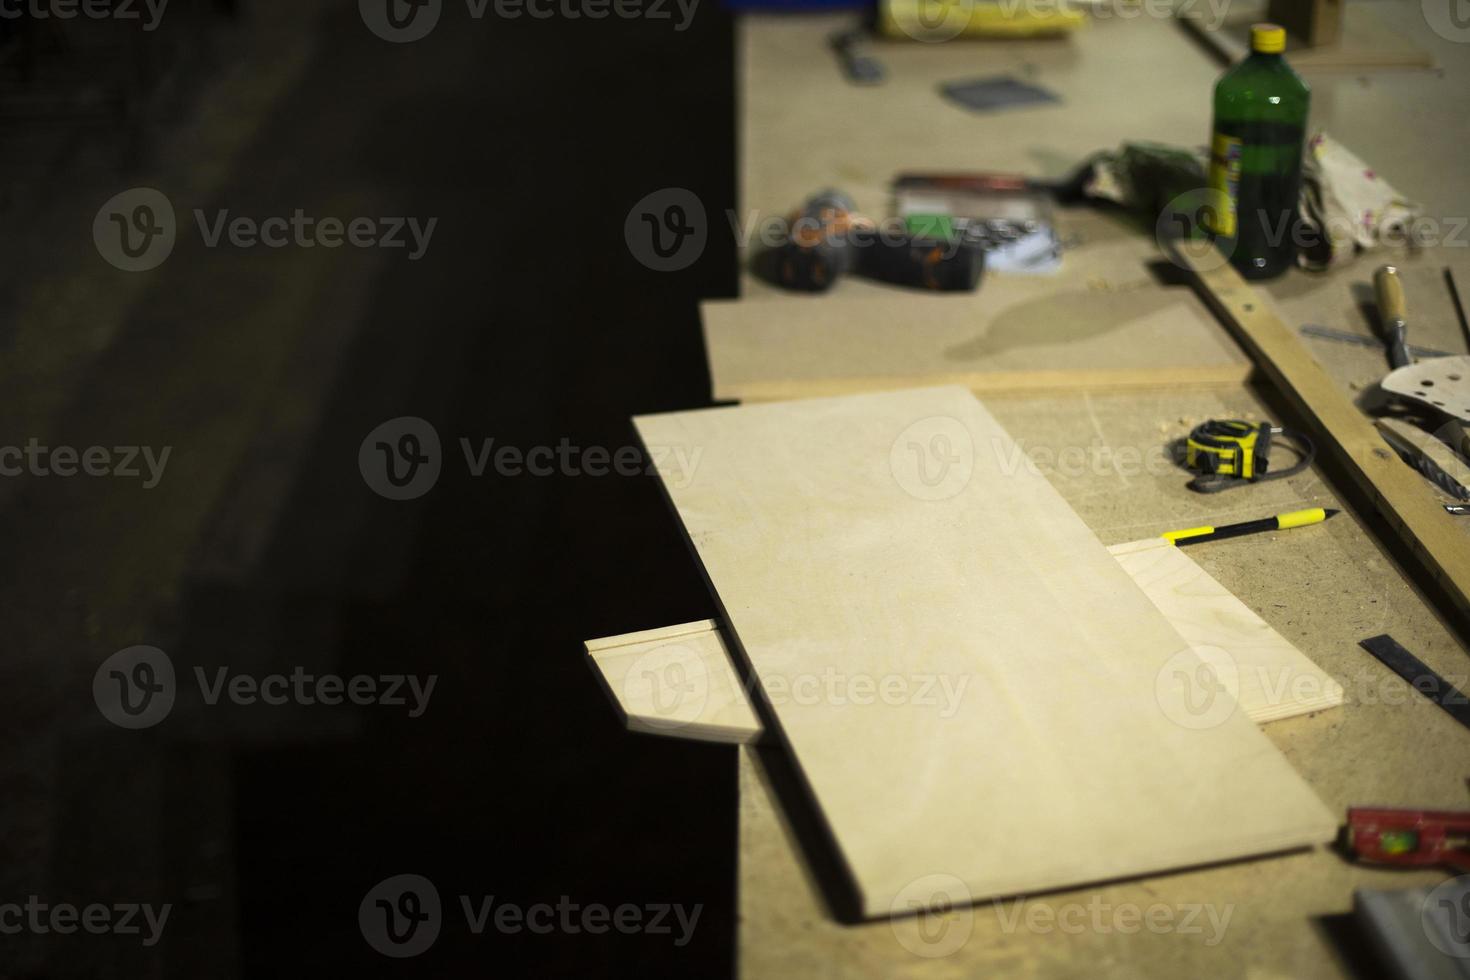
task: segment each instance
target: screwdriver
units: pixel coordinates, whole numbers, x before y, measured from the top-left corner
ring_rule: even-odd
[[[1378,309],[1384,331],[1390,364],[1394,368],[1403,367],[1411,363],[1406,340],[1407,310],[1404,292],[1396,267],[1385,264],[1374,273],[1374,282]]]

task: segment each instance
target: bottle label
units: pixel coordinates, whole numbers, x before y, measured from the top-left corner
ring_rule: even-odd
[[[1238,191],[1241,172],[1242,140],[1218,132],[1213,135],[1209,176],[1209,188],[1214,191],[1217,205],[1207,209],[1203,217],[1203,222],[1208,230],[1217,236],[1232,237],[1236,236]]]

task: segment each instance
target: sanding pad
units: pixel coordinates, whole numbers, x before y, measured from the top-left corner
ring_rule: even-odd
[[[1384,390],[1429,406],[1461,420],[1470,421],[1470,355],[1458,355],[1426,360],[1394,370],[1383,379],[1381,386]]]

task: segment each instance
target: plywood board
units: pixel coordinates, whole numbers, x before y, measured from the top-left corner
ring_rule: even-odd
[[[1108,551],[1234,695],[1241,711],[1258,724],[1332,708],[1343,703],[1343,688],[1198,565],[1187,552],[1158,537],[1111,546]],[[585,645],[598,675],[629,730],[704,741],[750,744],[764,736],[761,723],[746,695],[716,621],[704,620],[677,626],[587,641]]]
[[[846,869],[863,915],[909,914],[937,874],[956,881],[972,901],[1268,853],[1325,841],[1335,834],[1335,818],[1227,695],[1190,689],[1203,664],[1040,473],[1006,463],[1015,444],[984,407],[962,388],[947,387],[641,417],[634,422],[645,445],[702,452],[696,473],[660,475],[728,623],[741,671],[788,687],[820,676],[823,694],[776,703],[757,695],[759,717],[785,748]]]

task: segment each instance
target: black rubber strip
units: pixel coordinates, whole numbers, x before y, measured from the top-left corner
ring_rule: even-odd
[[[1360,641],[1361,645],[1428,699],[1437,704],[1463,725],[1470,729],[1470,699],[1385,633]]]

